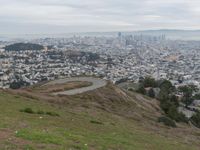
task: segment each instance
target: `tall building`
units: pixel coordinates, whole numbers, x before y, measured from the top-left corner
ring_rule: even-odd
[[[119,31],[118,36],[119,43],[121,46],[122,42],[122,33],[120,32]]]
[[[120,31],[118,34],[118,38],[121,38],[122,34]]]

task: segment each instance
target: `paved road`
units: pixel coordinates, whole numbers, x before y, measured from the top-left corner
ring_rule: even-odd
[[[79,88],[78,89],[74,89],[60,92],[53,93],[53,95],[74,95],[82,93],[89,91],[90,91],[106,86],[107,82],[104,80],[96,78],[90,77],[74,77],[72,78],[61,79],[53,81],[52,81],[46,84],[46,85],[61,84],[74,81],[84,81],[91,82],[92,84],[91,86]]]

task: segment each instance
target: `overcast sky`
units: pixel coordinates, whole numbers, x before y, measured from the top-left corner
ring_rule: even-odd
[[[0,0],[0,33],[22,33],[20,34],[29,33],[65,33],[72,32],[115,31],[128,31],[152,29],[200,29],[200,0]]]

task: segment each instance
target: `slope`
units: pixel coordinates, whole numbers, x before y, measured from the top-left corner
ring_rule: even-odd
[[[40,149],[55,150],[59,149],[84,150],[115,150],[119,149],[124,150],[187,150],[196,150],[199,148],[200,144],[199,140],[200,132],[192,127],[182,124],[178,125],[178,128],[169,128],[157,123],[157,117],[162,114],[157,101],[147,98],[135,93],[128,93],[109,83],[107,86],[94,91],[73,96],[52,96],[52,95],[28,88],[13,91],[11,90],[2,90],[0,93],[0,120],[0,149]],[[34,112],[23,111],[29,108]]]

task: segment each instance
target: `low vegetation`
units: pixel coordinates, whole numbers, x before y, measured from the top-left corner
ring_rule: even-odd
[[[158,118],[158,122],[162,123],[167,126],[173,127],[177,127],[176,126],[175,122],[171,119],[167,117],[163,116]]]
[[[55,116],[59,116],[59,114],[56,114],[58,113],[48,111],[46,112],[40,110],[35,112],[35,111],[32,110],[32,108],[24,108],[26,109],[21,109],[20,112],[22,112],[32,114],[37,114],[44,115]]]
[[[191,117],[191,121],[196,127],[200,128],[200,112],[198,112]]]
[[[186,118],[184,114],[179,112],[178,110],[179,104],[178,97],[176,96],[176,92],[178,91],[183,93],[183,96],[181,101],[185,104],[186,107],[191,104],[193,100],[192,95],[195,90],[196,92],[196,87],[192,85],[180,87],[181,88],[177,89],[172,85],[170,81],[166,80],[161,80],[157,81],[154,79],[150,77],[146,77],[146,78],[140,80],[139,83],[139,87],[137,91],[138,92],[140,93],[148,96],[154,98],[156,95],[153,89],[155,88],[159,89],[159,93],[158,93],[156,98],[160,101],[160,106],[161,108],[165,113],[167,119],[163,119],[166,120],[164,121],[171,122],[168,120],[169,118],[177,122],[181,122],[188,123],[189,120]],[[165,123],[166,125],[169,123]]]
[[[20,112],[29,113],[30,114],[34,114],[35,112],[30,108],[24,108],[26,109],[21,109]]]
[[[42,46],[43,45],[28,43],[14,43],[16,44],[12,44],[5,47],[5,50],[8,51],[13,51],[28,50],[41,50],[45,48]]]
[[[95,120],[91,120],[90,123],[97,124],[101,124],[102,126],[103,123],[99,121]]]

